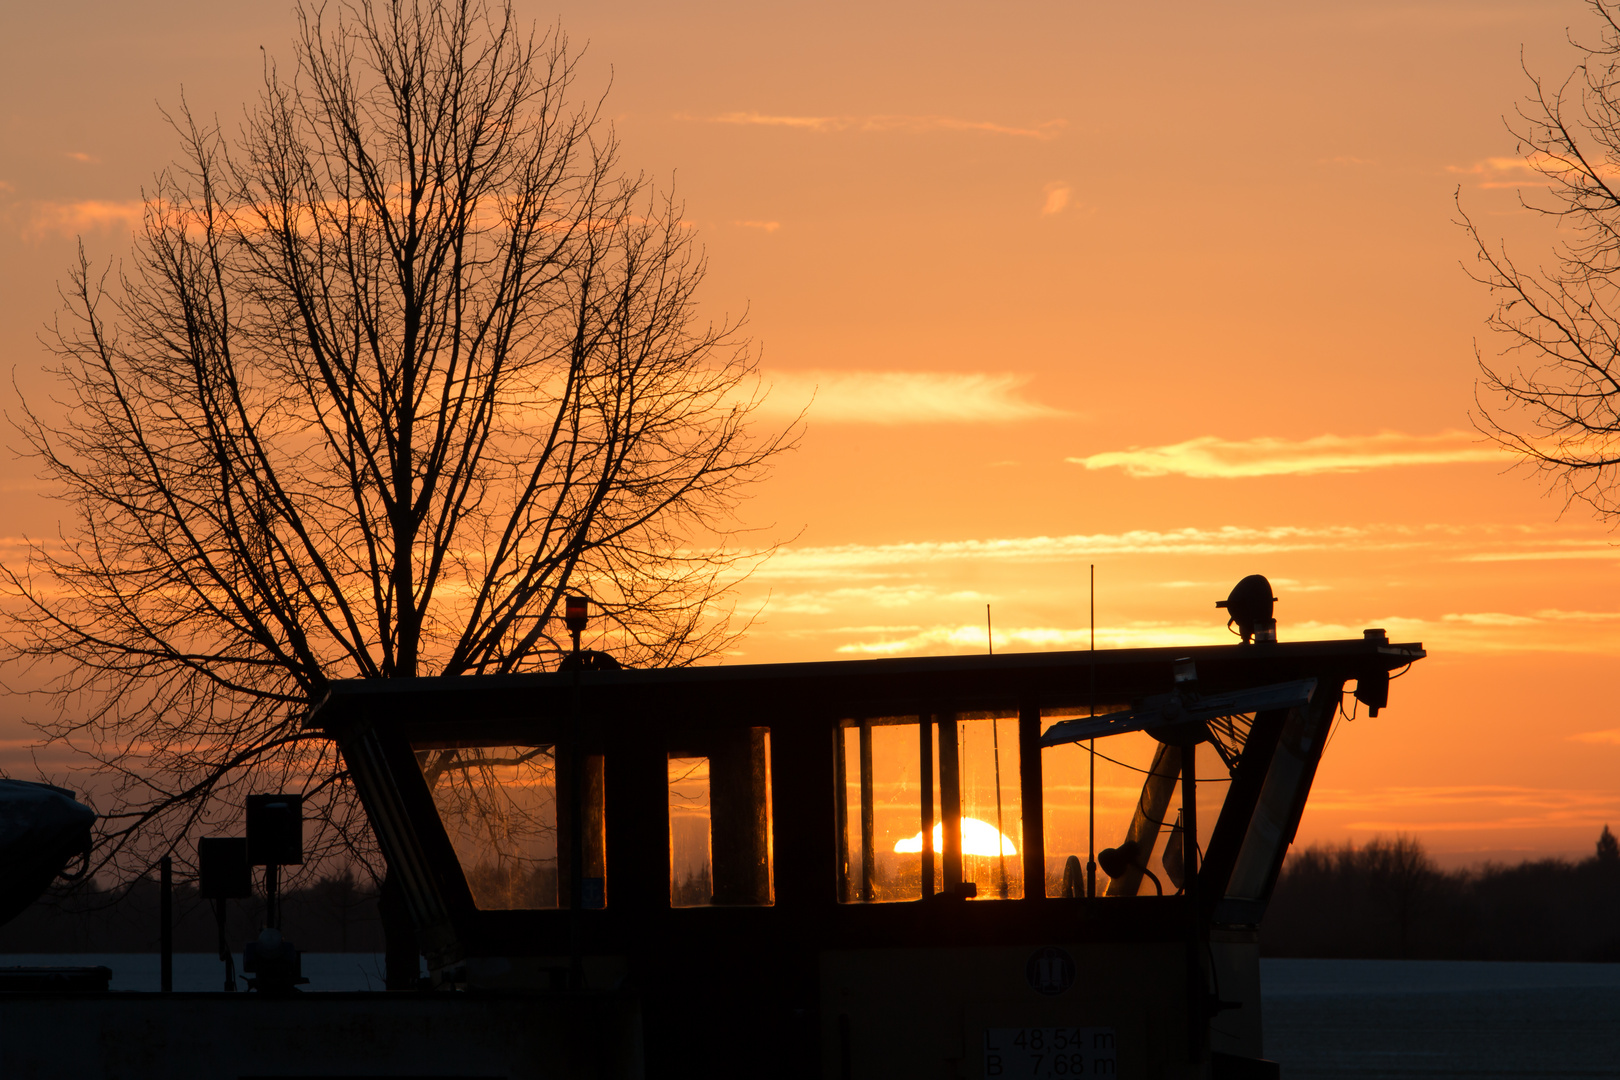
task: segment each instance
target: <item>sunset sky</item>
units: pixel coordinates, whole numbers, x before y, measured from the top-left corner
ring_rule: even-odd
[[[743,510],[761,538],[789,543],[739,594],[739,610],[760,612],[736,662],[982,652],[985,603],[993,604],[997,650],[1078,648],[1087,640],[1087,565],[1096,564],[1098,647],[1231,641],[1212,603],[1249,572],[1273,579],[1283,640],[1352,636],[1378,626],[1431,652],[1393,687],[1388,712],[1339,727],[1299,836],[1304,843],[1413,832],[1447,863],[1588,852],[1605,821],[1620,829],[1620,548],[1586,508],[1564,504],[1473,432],[1475,349],[1495,355],[1453,200],[1530,265],[1546,259],[1553,236],[1516,201],[1528,179],[1502,121],[1528,86],[1518,64],[1560,80],[1576,58],[1565,32],[1596,36],[1578,3],[1103,5],[519,3],[522,15],[589,45],[580,90],[603,91],[629,165],[675,184],[711,258],[704,300],[714,316],[746,312],[780,419],[812,402],[803,443]],[[256,92],[264,53],[287,59],[293,24],[288,4],[159,2],[8,4],[0,16],[0,355],[25,394],[49,394],[38,335],[81,235],[93,260],[126,253],[144,184],[177,153],[159,110],[180,100],[231,123]],[[58,517],[25,462],[11,461],[1,483],[8,560],[19,536],[51,533]],[[1,768],[29,775],[24,703],[0,711]]]

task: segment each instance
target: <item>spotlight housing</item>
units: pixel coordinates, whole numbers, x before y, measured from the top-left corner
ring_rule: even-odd
[[[1248,645],[1251,641],[1262,643],[1276,642],[1276,621],[1273,615],[1273,606],[1277,598],[1272,595],[1272,587],[1266,577],[1257,574],[1245,577],[1234,587],[1225,601],[1217,601],[1215,607],[1229,611],[1229,626],[1235,624],[1243,642]]]

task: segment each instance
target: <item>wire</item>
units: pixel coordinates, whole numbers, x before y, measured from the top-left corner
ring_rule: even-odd
[[[1340,717],[1335,717],[1333,724],[1330,729],[1329,735],[1324,743],[1322,752],[1324,755],[1331,744],[1340,724]]]
[[[1149,769],[1145,769],[1122,762],[1110,757],[1103,753],[1094,751],[1096,756],[1126,769],[1146,775],[1169,775],[1165,773],[1156,773]],[[1195,778],[1197,783],[1231,783],[1231,776],[1207,779]],[[1076,743],[1072,745],[1080,745]]]

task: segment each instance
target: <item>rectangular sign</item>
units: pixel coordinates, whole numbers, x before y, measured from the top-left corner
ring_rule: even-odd
[[[1048,1027],[990,1028],[984,1031],[984,1077],[988,1080],[1064,1080],[1077,1077],[1116,1077],[1116,1042],[1114,1028]]]

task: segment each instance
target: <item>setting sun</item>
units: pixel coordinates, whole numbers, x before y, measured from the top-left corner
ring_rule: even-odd
[[[1000,855],[1014,856],[1018,853],[1011,839],[1000,833],[994,826],[974,818],[963,818],[961,822],[962,855],[997,856],[997,839],[1000,838]],[[894,845],[893,852],[901,854],[918,853],[922,851],[923,836],[920,830],[916,835],[899,841]],[[933,831],[933,846],[935,851],[942,851],[944,845],[942,824],[935,824]]]

